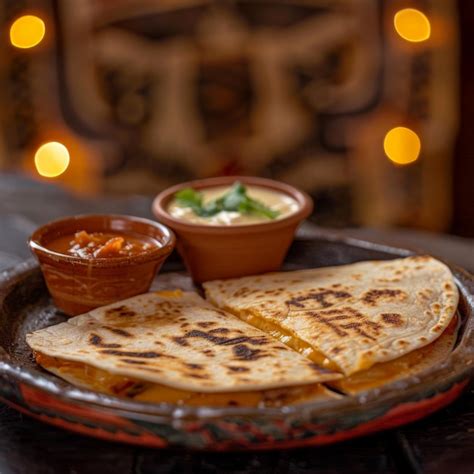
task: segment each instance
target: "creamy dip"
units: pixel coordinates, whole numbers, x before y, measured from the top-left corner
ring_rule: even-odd
[[[248,196],[260,202],[272,210],[280,212],[274,220],[260,215],[246,214],[230,211],[222,211],[210,217],[203,217],[195,214],[190,207],[181,207],[174,199],[169,205],[167,209],[170,215],[175,218],[197,224],[218,225],[248,225],[282,219],[296,212],[299,208],[299,204],[295,199],[288,195],[268,188],[257,186],[245,185]],[[231,189],[231,186],[219,186],[201,189],[198,191],[202,194],[204,204],[221,197]]]

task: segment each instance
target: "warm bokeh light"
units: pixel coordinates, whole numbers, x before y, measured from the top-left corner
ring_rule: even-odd
[[[40,18],[33,15],[24,15],[15,20],[11,26],[10,31],[10,38],[11,44],[18,48],[26,49],[31,48],[39,44],[43,39],[45,35],[45,22]]]
[[[393,162],[400,165],[405,165],[416,161],[419,156],[421,148],[421,143],[420,139],[416,133],[408,128],[404,127],[397,127],[392,129],[385,135],[384,144],[384,151],[388,158]]]
[[[34,160],[37,171],[41,176],[52,178],[61,175],[69,167],[70,158],[68,149],[62,144],[58,142],[48,142],[39,147],[35,154]]]
[[[397,12],[394,17],[394,26],[398,34],[404,39],[411,42],[421,42],[426,40],[430,37],[431,29],[430,21],[424,13],[418,10],[411,8],[407,8]]]

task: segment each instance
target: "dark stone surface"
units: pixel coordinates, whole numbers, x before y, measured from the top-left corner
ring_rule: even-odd
[[[28,418],[5,406],[0,405],[0,474],[89,474],[216,473],[330,473],[447,473],[470,473],[474,471],[474,393],[470,390],[452,405],[427,419],[396,430],[327,447],[271,452],[241,453],[195,453],[167,450],[153,450],[105,442],[66,432]],[[28,183],[14,176],[0,177],[0,269],[13,265],[29,256],[25,243],[28,236],[37,225],[62,215],[89,212],[111,212],[149,216],[150,198],[140,197],[88,201],[72,198],[59,189]],[[425,249],[474,271],[474,246],[472,241],[428,234],[400,232],[383,233],[365,230],[352,230],[347,233],[373,240],[383,240]],[[301,232],[307,237],[314,230],[307,227]]]

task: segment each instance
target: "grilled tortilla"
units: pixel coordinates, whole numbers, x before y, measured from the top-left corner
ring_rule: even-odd
[[[77,385],[104,392],[146,401],[160,402],[167,401],[206,405],[252,405],[278,403],[291,403],[308,398],[329,397],[331,393],[318,383],[340,377],[337,373],[320,367],[265,333],[214,307],[194,293],[177,291],[149,293],[97,309],[54,326],[39,330],[27,336],[27,341],[35,353],[37,362],[48,370]]]
[[[389,361],[429,344],[441,335],[452,319],[458,305],[458,292],[450,270],[444,264],[429,256],[414,256],[390,261],[371,261],[342,266],[269,274],[222,281],[206,282],[204,286],[208,299],[219,307],[230,312],[276,338],[322,366],[341,371],[347,375],[366,369],[377,363]]]

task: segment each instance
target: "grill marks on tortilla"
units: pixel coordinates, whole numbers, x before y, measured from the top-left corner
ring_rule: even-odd
[[[106,329],[111,332],[120,336],[127,337],[133,337],[133,335],[131,333],[119,328],[116,328],[108,326],[103,326],[104,329]]]
[[[265,336],[240,336],[234,337],[216,336],[216,331],[220,334],[223,329],[225,333],[230,332],[225,328],[220,328],[220,330],[212,330],[207,332],[199,330],[194,330],[187,332],[184,336],[184,338],[202,338],[208,341],[220,346],[225,345],[235,345],[244,343],[248,343],[252,345],[265,345],[270,344],[270,340]]]
[[[386,323],[390,325],[397,326],[402,326],[404,322],[402,317],[401,314],[397,313],[382,313],[381,316],[382,320]]]
[[[108,344],[103,342],[103,338],[98,335],[93,333],[89,335],[89,344],[90,344],[94,346],[102,348],[115,349],[122,347],[122,345],[121,344],[113,343]]]
[[[312,309],[327,308],[333,306],[337,302],[350,298],[352,295],[346,291],[326,289],[321,288],[316,291],[312,291],[304,295],[294,297],[286,301],[286,303],[290,308],[305,309]]]
[[[130,357],[148,359],[152,359],[162,357],[165,355],[152,351],[137,352],[135,351],[124,351],[109,349],[100,351],[103,354],[121,357]],[[171,357],[173,356],[167,355],[165,357]]]
[[[387,289],[373,289],[368,291],[363,295],[362,300],[365,303],[372,306],[376,306],[380,301],[392,300],[393,301],[402,301],[406,299],[407,295],[404,291],[397,289]]]
[[[105,311],[106,318],[107,317],[111,318],[118,317],[132,317],[136,315],[137,313],[126,306],[125,305],[121,305],[119,306],[110,308]]]
[[[370,320],[360,312],[350,307],[344,307],[325,310],[308,312],[307,315],[313,318],[328,328],[338,336],[342,338],[350,336],[352,332],[371,340],[375,341],[380,332],[382,326],[379,324]]]
[[[268,354],[260,349],[253,349],[249,347],[244,344],[239,344],[233,347],[232,346],[232,351],[236,359],[242,361],[253,361],[268,356]]]

